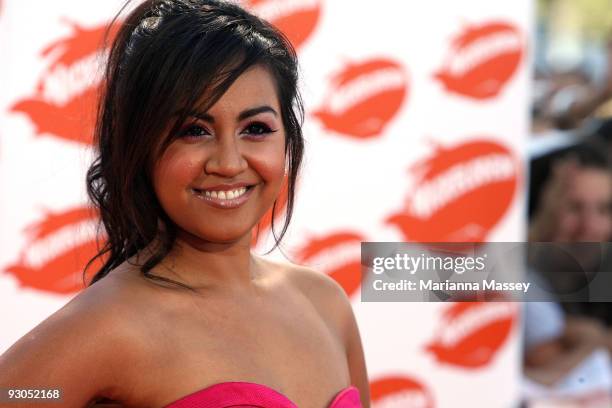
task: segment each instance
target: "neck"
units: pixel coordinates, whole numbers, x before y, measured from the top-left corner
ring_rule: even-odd
[[[179,281],[195,289],[220,290],[252,290],[261,276],[260,264],[256,256],[251,253],[251,237],[250,233],[233,242],[223,243],[205,241],[192,235],[183,233],[179,234],[170,253],[154,269],[153,274]]]

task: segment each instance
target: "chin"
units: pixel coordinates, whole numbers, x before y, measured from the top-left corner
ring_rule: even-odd
[[[250,237],[251,229],[235,229],[230,230],[226,229],[215,231],[194,231],[189,233],[195,238],[206,242],[217,243],[231,243],[239,241],[247,235]]]

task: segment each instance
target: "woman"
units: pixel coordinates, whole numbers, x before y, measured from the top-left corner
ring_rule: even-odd
[[[350,303],[342,288],[327,275],[294,265],[268,261],[250,252],[251,232],[269,208],[275,209],[281,186],[287,180],[287,217],[277,246],[289,223],[303,146],[299,117],[302,111],[297,85],[297,59],[288,41],[270,25],[233,4],[210,0],[147,0],[132,11],[121,26],[110,51],[96,131],[99,156],[87,174],[88,192],[100,213],[108,238],[98,257],[104,264],[84,291],[13,345],[0,359],[0,387],[60,388],[64,407],[82,407],[97,402],[117,403],[127,407],[214,407],[241,406],[343,408],[369,406],[368,380],[359,333]],[[34,406],[32,400],[10,406]]]

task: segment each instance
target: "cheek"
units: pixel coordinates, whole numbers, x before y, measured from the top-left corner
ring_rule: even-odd
[[[267,146],[263,146],[257,153],[252,155],[249,165],[260,175],[263,181],[269,184],[276,184],[280,185],[284,176],[285,164],[285,158],[284,145],[276,144]]]
[[[604,241],[609,240],[612,236],[612,216],[605,214],[598,214],[596,221],[594,223],[600,235],[600,240]]]
[[[280,179],[282,179],[284,175],[285,163],[284,158],[279,159],[263,159],[259,161],[252,163],[254,168],[261,176],[263,180],[267,182],[272,184]]]
[[[191,155],[179,149],[170,147],[164,154],[156,166],[154,171],[155,187],[158,193],[169,190],[184,189],[188,188],[201,172],[202,165],[196,155]]]
[[[563,233],[570,233],[575,230],[578,226],[579,217],[572,212],[565,210],[567,211],[561,211],[559,215],[558,222],[558,229]]]

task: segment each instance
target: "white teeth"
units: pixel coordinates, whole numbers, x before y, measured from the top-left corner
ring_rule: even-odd
[[[237,189],[229,191],[204,191],[204,195],[208,197],[222,199],[234,199],[241,196],[246,192],[247,188],[246,187],[242,187]]]

